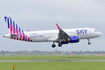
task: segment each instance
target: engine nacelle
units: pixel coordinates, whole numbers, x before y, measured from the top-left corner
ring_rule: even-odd
[[[75,43],[79,42],[80,38],[79,40],[79,36],[72,36],[71,38],[70,36],[70,41],[65,40],[60,43],[62,44],[66,44],[71,43]]]
[[[75,43],[79,42],[80,39],[79,36],[73,36],[71,37],[70,38],[70,43]]]

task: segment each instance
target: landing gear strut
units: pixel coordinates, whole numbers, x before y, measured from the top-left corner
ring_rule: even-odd
[[[89,39],[87,39],[88,41],[88,45],[91,45],[91,41],[90,43]]]

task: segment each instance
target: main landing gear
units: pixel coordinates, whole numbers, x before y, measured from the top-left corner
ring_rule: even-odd
[[[91,45],[91,43],[89,39],[87,39],[88,41],[88,45]]]
[[[61,47],[62,45],[63,44],[59,43],[58,46]]]
[[[54,43],[56,42],[53,42],[52,47],[53,48],[57,47],[56,46]]]
[[[57,46],[54,44],[52,44],[52,48],[55,48]]]
[[[56,46],[54,43],[53,41],[52,48],[55,48]],[[60,43],[57,45],[60,47],[63,45]]]

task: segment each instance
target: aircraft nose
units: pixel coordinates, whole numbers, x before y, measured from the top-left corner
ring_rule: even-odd
[[[98,33],[100,37],[102,34],[101,32]]]
[[[2,36],[5,37],[5,35]]]

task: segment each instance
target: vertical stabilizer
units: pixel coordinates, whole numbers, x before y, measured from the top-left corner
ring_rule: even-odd
[[[11,18],[6,16],[7,17],[4,17],[7,27],[9,30],[9,34],[7,35],[10,35],[10,38],[13,39],[25,41],[30,41],[31,42],[33,41],[29,38],[31,37],[29,37],[25,34],[23,30],[21,30],[21,29]]]

